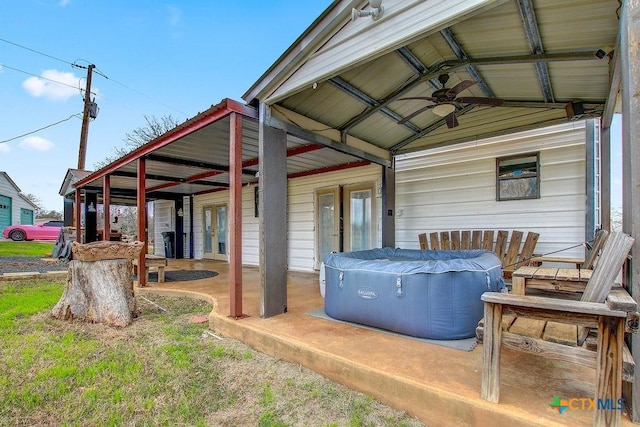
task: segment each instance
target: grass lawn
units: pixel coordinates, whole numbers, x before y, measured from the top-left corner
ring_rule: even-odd
[[[31,280],[0,283],[0,425],[96,425],[281,426],[416,426],[423,425],[401,412],[393,410],[364,395],[331,382],[301,366],[287,363],[258,352],[237,341],[213,334],[205,324],[191,322],[192,317],[210,312],[208,304],[190,299],[147,296],[138,298],[139,316],[131,326],[119,329],[96,324],[55,320],[47,314],[63,293],[64,282]]]
[[[5,240],[0,241],[0,257],[5,256],[22,256],[45,257],[51,256],[54,246],[54,242],[37,242],[29,241],[17,242]]]

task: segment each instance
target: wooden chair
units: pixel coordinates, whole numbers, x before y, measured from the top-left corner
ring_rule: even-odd
[[[580,258],[572,258],[549,256],[534,256],[531,260],[531,265],[536,266],[540,266],[543,262],[560,263],[566,263],[575,264],[575,268],[586,269],[593,269],[594,266],[600,252],[609,234],[607,230],[601,229],[596,234],[590,249],[586,253],[584,259]]]
[[[595,398],[616,403],[622,395],[622,380],[633,381],[632,365],[623,370],[623,355],[628,351],[624,343],[625,324],[630,332],[637,331],[637,305],[621,286],[612,291],[613,284],[625,261],[634,239],[624,233],[614,232],[607,239],[595,268],[580,301],[565,300],[532,296],[495,293],[484,293],[482,299],[485,303],[485,316],[478,330],[478,338],[483,340],[483,365],[481,398],[498,403],[500,380],[500,354],[502,346],[554,359],[573,362],[596,369],[596,387]],[[564,343],[546,341],[535,331],[542,332],[566,325],[574,329],[575,347]],[[594,425],[619,424],[621,411],[598,407],[594,414]],[[597,352],[582,347],[590,328],[597,328]],[[522,319],[530,323],[529,327],[516,332],[512,326]]]

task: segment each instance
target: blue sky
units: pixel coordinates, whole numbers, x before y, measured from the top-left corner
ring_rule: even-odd
[[[100,109],[98,118],[90,123],[85,168],[93,171],[96,163],[113,154],[113,147],[122,146],[126,133],[145,125],[144,116],[170,115],[182,122],[227,97],[241,101],[241,96],[330,4],[331,0],[298,1],[292,0],[251,1],[189,0],[167,2],[156,0],[110,1],[54,0],[3,0],[0,9],[0,141],[12,140],[0,144],[0,171],[6,171],[23,192],[37,195],[45,209],[63,211],[62,199],[58,192],[67,169],[77,167],[83,104],[79,89],[85,86],[86,70],[71,65],[96,64],[92,87]],[[612,151],[612,186],[620,187],[620,150],[614,147]],[[615,120],[612,134],[614,146],[619,144],[619,120]],[[620,206],[620,197],[616,189],[612,194],[612,206]],[[62,122],[24,137],[17,137],[58,122]]]
[[[40,198],[45,209],[62,211],[63,203],[58,191],[68,168],[77,168],[83,102],[78,87],[85,87],[86,70],[72,67],[72,62],[84,66],[90,63],[97,65],[91,85],[100,109],[97,119],[90,123],[85,168],[92,171],[96,163],[113,154],[113,146],[123,146],[125,134],[145,124],[144,115],[160,117],[169,114],[182,122],[226,98],[242,101],[241,97],[250,87],[330,4],[331,0],[298,1],[290,0],[255,1],[187,0],[168,2],[153,0],[122,1],[38,0],[3,0],[0,9],[0,142],[67,119],[61,123],[35,133],[0,144],[0,171],[6,171],[24,193],[31,193]]]

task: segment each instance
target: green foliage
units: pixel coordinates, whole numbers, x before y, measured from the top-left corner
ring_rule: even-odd
[[[335,384],[298,366],[278,361],[228,338],[220,340],[205,333],[206,325],[190,323],[189,318],[211,308],[202,302],[181,298],[147,296],[138,299],[139,316],[133,324],[125,328],[112,328],[104,325],[52,319],[48,312],[59,299],[65,286],[62,281],[29,280],[0,283],[0,425],[185,425],[194,426],[217,425],[254,425],[276,427],[291,425],[371,425],[410,426],[406,416],[396,415],[387,409],[374,417],[372,407],[379,404],[371,399]]]
[[[2,241],[0,243],[0,257],[16,256],[39,257],[47,257],[51,255],[54,247],[54,242],[24,242]]]

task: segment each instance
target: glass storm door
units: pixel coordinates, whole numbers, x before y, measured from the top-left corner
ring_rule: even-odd
[[[373,248],[373,224],[372,220],[373,208],[373,187],[369,186],[360,186],[351,188],[346,187],[344,192],[345,204],[345,224],[344,247],[344,251],[356,251],[365,250]]]
[[[340,233],[339,226],[340,222],[339,205],[339,188],[320,190],[316,193],[317,206],[316,219],[317,217],[316,238],[317,246],[316,251],[317,255],[316,260],[316,268],[319,269],[324,257],[333,251],[340,251]]]
[[[218,205],[216,206],[205,206],[203,209],[203,258],[221,260],[228,260],[227,251],[227,209],[226,205]]]

